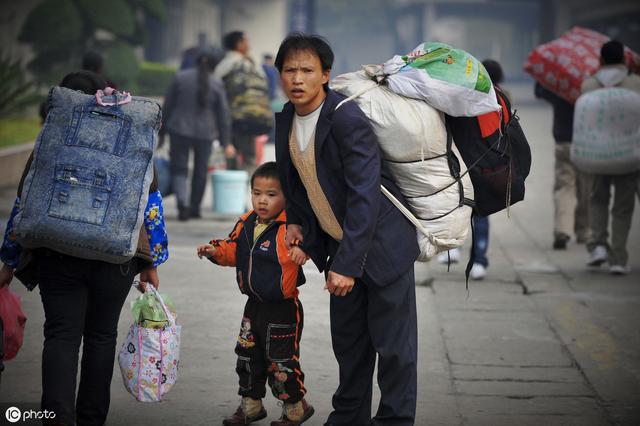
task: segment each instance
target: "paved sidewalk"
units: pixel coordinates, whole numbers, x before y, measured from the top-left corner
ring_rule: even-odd
[[[518,109],[534,153],[533,171],[527,182],[527,199],[512,208],[508,219],[505,211],[491,217],[490,266],[486,280],[469,283],[469,292],[465,288],[462,264],[451,265],[451,270],[435,262],[417,265],[416,274],[422,285],[416,288],[419,320],[419,385],[417,425],[640,425],[640,214],[636,211],[629,243],[633,274],[615,278],[604,272],[589,272],[584,266],[585,246],[570,244],[566,251],[551,251],[551,194],[553,147],[550,131],[550,110],[541,104],[531,103]],[[139,404],[124,390],[117,364],[114,370],[111,408],[108,425],[216,425],[237,406],[234,345],[245,300],[234,284],[234,271],[196,259],[195,245],[230,232],[234,219],[217,217],[207,210],[204,219],[185,223],[175,221],[175,200],[167,199],[168,228],[171,242],[171,259],[161,269],[161,289],[173,297],[183,329],[181,369],[178,383],[161,404]],[[321,425],[330,411],[331,395],[337,384],[337,367],[331,349],[327,297],[321,275],[310,264],[304,267],[309,282],[300,289],[306,315],[301,357],[309,399],[317,412],[306,424]],[[7,363],[0,387],[0,419],[8,402],[20,408],[36,408],[40,397],[40,365],[43,315],[38,293],[28,294],[17,281],[11,287],[21,295],[28,320],[24,345],[18,357]],[[119,326],[120,342],[132,320],[126,303]],[[265,399],[270,421],[280,416],[280,409],[269,394]],[[6,218],[8,200],[13,196],[9,191],[0,191],[1,217]],[[132,290],[129,301],[137,296]],[[256,425],[268,425],[265,419]]]

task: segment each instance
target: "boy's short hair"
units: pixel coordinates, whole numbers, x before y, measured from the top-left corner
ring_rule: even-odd
[[[604,65],[624,64],[624,45],[620,42],[616,40],[612,40],[603,44],[601,48],[601,60]]]
[[[254,172],[251,178],[251,187],[253,190],[254,181],[256,177],[274,179],[279,181],[279,176],[276,164],[275,162],[266,162],[258,167]]]

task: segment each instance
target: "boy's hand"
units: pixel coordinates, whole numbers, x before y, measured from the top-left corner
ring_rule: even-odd
[[[197,247],[197,254],[200,259],[204,256],[205,257],[210,258],[214,256],[216,252],[216,251],[215,247],[209,244],[204,244],[206,245],[201,245]]]
[[[304,265],[309,258],[303,250],[296,246],[292,246],[289,252],[289,255],[292,261],[296,264],[300,266]]]

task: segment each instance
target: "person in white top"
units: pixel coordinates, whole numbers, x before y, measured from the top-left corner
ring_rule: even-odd
[[[381,159],[377,138],[369,121],[355,102],[346,102],[339,109],[335,108],[346,97],[331,90],[328,85],[333,59],[331,47],[321,37],[292,33],[282,42],[275,61],[288,102],[276,117],[275,147],[281,185],[287,199],[287,245],[299,245],[325,275],[325,287],[329,294],[332,346],[340,371],[340,383],[332,399],[333,409],[324,425],[388,425],[407,426],[415,424],[417,381],[417,328],[413,264],[419,253],[415,228],[381,192],[381,183],[400,200],[405,200]],[[374,368],[377,360],[380,403],[373,419],[371,410]]]
[[[617,175],[593,175],[589,206],[592,235],[586,246],[590,253],[587,266],[599,266],[605,262],[609,263],[609,272],[614,275],[624,275],[629,273],[628,256],[626,246],[631,224],[640,172],[636,171],[632,173]],[[597,89],[619,87],[640,93],[640,76],[630,73],[624,62],[624,45],[618,41],[613,40],[604,44],[601,49],[601,68],[591,77],[585,80],[582,84],[581,90],[583,94]],[[611,186],[615,187],[613,206],[611,210],[612,221],[611,226],[611,245],[607,243],[608,237],[609,207]],[[604,125],[609,122],[605,118]]]

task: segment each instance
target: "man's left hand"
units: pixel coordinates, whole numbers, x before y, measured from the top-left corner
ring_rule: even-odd
[[[354,277],[345,276],[335,272],[329,270],[328,276],[325,287],[330,293],[336,296],[345,296],[352,291],[355,281]]]

